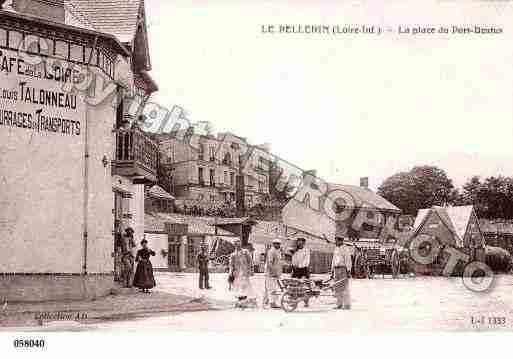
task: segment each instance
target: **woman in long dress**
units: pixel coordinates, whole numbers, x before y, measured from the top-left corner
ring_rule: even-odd
[[[147,242],[144,238],[141,242],[142,249],[138,250],[135,261],[138,262],[136,272],[134,278],[134,286],[142,290],[142,292],[149,293],[149,289],[150,289],[156,286],[155,280],[154,278],[152,265],[149,259],[151,256],[155,256],[155,252],[148,248]]]
[[[249,304],[254,302],[256,305],[256,298],[250,279],[253,274],[253,263],[251,253],[246,249],[241,248],[241,243],[239,239],[234,242],[235,250],[230,256],[230,262],[229,266],[230,270],[230,275],[234,278],[233,285],[233,290],[238,300],[238,305],[242,305]]]

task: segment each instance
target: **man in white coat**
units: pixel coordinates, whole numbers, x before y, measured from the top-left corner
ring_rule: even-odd
[[[309,279],[310,277],[309,269],[310,263],[310,253],[309,249],[305,247],[306,239],[304,238],[298,238],[296,241],[296,250],[292,257],[292,273],[291,277],[297,279]],[[305,298],[304,303],[305,307],[309,307],[309,300]]]
[[[250,279],[254,274],[252,256],[248,250],[241,247],[241,241],[238,239],[234,241],[235,251],[230,255],[229,264],[229,275],[234,279],[233,284],[233,289],[238,300],[237,306],[256,305],[256,297]]]
[[[350,289],[350,276],[352,265],[351,254],[351,250],[349,246],[344,244],[344,238],[340,237],[336,237],[336,246],[333,254],[332,265],[332,273],[335,281],[334,292],[337,302],[335,309],[341,309],[348,310],[351,308]]]
[[[272,242],[272,248],[268,251],[265,266],[265,294],[264,303],[270,303],[270,308],[280,308],[278,304],[277,304],[280,291],[279,281],[282,273],[281,246],[281,241],[279,238],[275,238]]]

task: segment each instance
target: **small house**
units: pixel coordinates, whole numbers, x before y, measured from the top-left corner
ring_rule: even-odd
[[[427,274],[442,274],[451,254],[446,249],[449,247],[454,248],[469,257],[467,262],[476,261],[484,261],[484,250],[485,244],[484,237],[480,228],[478,219],[474,210],[473,206],[465,206],[443,207],[434,206],[427,209],[420,209],[415,220],[413,231],[409,241],[409,246],[412,247],[412,241],[417,238],[419,247],[419,253],[421,256],[428,255],[434,256],[431,260],[429,264],[416,263],[412,255],[413,264],[416,272]],[[456,266],[452,274],[461,273],[466,263],[460,261]],[[426,240],[422,241],[421,236],[425,236]]]

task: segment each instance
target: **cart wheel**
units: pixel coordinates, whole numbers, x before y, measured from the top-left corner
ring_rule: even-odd
[[[294,299],[289,293],[286,292],[282,294],[281,299],[281,308],[286,312],[292,312],[297,308],[298,304],[298,300]]]
[[[394,251],[391,258],[392,274],[392,276],[394,279],[398,277],[398,274],[400,274],[401,264],[401,260],[398,252],[396,251]]]

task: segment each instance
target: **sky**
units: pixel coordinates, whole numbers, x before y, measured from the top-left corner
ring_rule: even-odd
[[[270,143],[272,152],[306,170],[316,169],[318,175],[330,182],[358,185],[360,177],[369,176],[371,188],[377,188],[384,179],[397,172],[408,170],[415,165],[440,165],[459,187],[471,175],[513,175],[513,113],[512,109],[513,89],[513,9],[506,2],[446,1],[387,1],[386,6],[376,1],[276,1],[200,1],[146,0],[147,17],[153,76],[161,88],[152,100],[169,108],[176,104],[186,109],[191,121],[209,121],[216,131],[229,131],[247,138],[253,144]],[[264,34],[260,28],[269,25],[374,25],[393,30],[385,34],[342,34],[338,35]],[[437,28],[442,25],[449,27],[475,25],[501,27],[503,32],[495,35],[429,34],[398,34],[398,28],[420,26]]]

